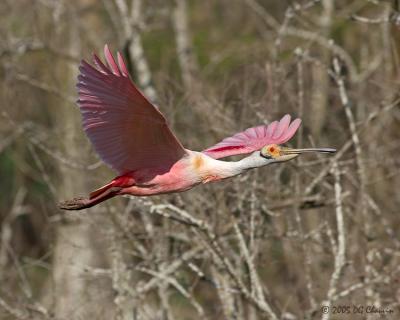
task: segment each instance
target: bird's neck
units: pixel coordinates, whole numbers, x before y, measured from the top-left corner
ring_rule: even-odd
[[[250,155],[238,161],[234,162],[228,162],[232,164],[235,168],[236,167],[238,173],[236,175],[244,172],[250,169],[262,167],[268,164],[268,162],[263,158],[259,155],[259,152],[255,152]]]
[[[258,152],[254,152],[254,153],[238,161],[226,161],[218,160],[207,157],[208,159],[207,164],[208,170],[212,169],[216,175],[223,179],[231,177],[236,176],[250,169],[256,168],[264,166],[269,163],[259,156]]]

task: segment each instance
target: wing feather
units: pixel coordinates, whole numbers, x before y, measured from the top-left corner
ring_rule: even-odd
[[[266,145],[271,144],[281,144],[286,142],[291,139],[301,124],[301,119],[295,119],[292,123],[290,115],[286,115],[279,121],[275,121],[269,124],[246,129],[245,131],[238,133],[231,137],[226,138],[219,143],[203,151],[206,154],[211,157],[216,159],[234,155],[245,154],[259,150]]]
[[[131,80],[121,53],[117,53],[117,62],[106,45],[104,51],[106,62],[105,65],[97,55],[93,56],[94,66],[83,60],[79,68],[80,72],[77,85],[79,97],[78,102],[82,117],[83,128],[95,149],[104,162],[120,174],[145,168],[154,167],[163,167],[167,170],[174,163],[186,155],[186,151],[170,130],[164,117],[152,103],[137,89]]]

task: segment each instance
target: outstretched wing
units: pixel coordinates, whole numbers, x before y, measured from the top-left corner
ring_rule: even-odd
[[[166,120],[158,110],[135,86],[129,76],[126,66],[120,53],[117,54],[118,66],[107,45],[106,44],[104,50],[107,66],[103,64],[98,57],[94,55],[94,67],[82,59],[80,67],[80,73],[77,86],[79,94],[78,104],[82,115],[83,127],[94,148],[104,162],[120,174],[144,168],[163,166],[167,168],[184,156],[186,151],[168,127]]]
[[[281,144],[287,142],[295,134],[301,123],[301,119],[295,119],[292,123],[290,115],[286,115],[279,121],[275,121],[268,125],[263,125],[246,129],[245,131],[238,133],[231,137],[226,138],[217,144],[203,151],[202,152],[215,159],[231,156],[233,155],[246,154],[259,150],[266,145],[271,144]]]

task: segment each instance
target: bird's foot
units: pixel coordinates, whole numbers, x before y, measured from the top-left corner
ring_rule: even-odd
[[[58,206],[60,209],[67,210],[79,210],[84,209],[89,207],[90,201],[91,200],[82,197],[78,197],[73,199],[64,201],[59,203]]]

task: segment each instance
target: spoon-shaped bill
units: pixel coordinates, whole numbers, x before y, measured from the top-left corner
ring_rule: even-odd
[[[315,152],[322,153],[334,153],[338,150],[331,148],[310,148],[296,149],[286,148],[282,150],[282,153],[287,154],[294,154],[311,153]]]

